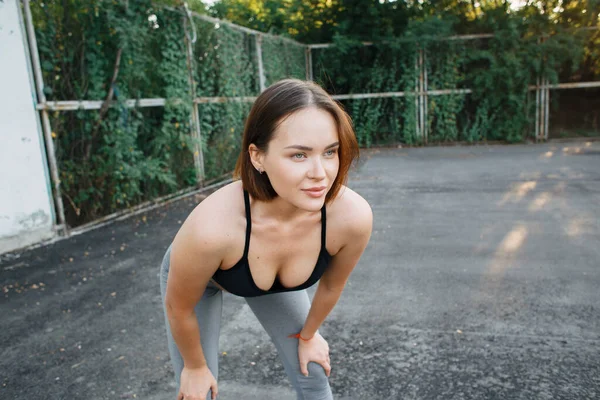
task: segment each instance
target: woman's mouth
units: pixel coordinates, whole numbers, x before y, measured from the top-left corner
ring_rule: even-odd
[[[317,187],[314,187],[302,190],[309,196],[314,198],[318,198],[322,196],[326,193],[327,187],[325,186],[321,186]]]

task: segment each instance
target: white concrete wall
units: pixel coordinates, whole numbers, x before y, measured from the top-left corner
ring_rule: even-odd
[[[26,51],[25,31],[20,12],[18,0],[2,0],[0,4],[0,253],[4,253],[54,236],[53,227],[55,219],[41,129],[35,107],[35,91]]]

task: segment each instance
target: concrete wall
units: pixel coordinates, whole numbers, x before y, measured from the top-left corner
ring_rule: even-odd
[[[0,253],[4,253],[54,236],[53,227],[55,219],[52,203],[51,190],[40,125],[35,107],[35,91],[30,67],[28,63],[25,31],[18,0],[2,0],[0,4]]]

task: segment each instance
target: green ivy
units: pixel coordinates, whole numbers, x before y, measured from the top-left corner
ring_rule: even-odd
[[[262,56],[265,73],[266,87],[284,78],[289,78],[306,79],[305,52],[305,47],[294,43],[284,39],[270,36],[263,36],[262,43]]]
[[[258,69],[254,36],[195,17],[190,21],[182,9],[157,7],[151,0],[125,1],[101,0],[50,0],[31,4],[48,100],[93,100],[103,102],[110,93],[112,78],[116,75],[111,98],[117,104],[103,110],[52,112],[51,121],[68,224],[75,226],[154,198],[197,185],[197,172],[193,154],[199,145],[203,152],[205,181],[219,177],[233,169],[239,149],[245,118],[251,106],[249,102],[202,103],[194,105],[189,78],[195,80],[197,97],[248,97],[259,95]],[[269,84],[285,76],[304,77],[304,48],[273,37],[264,37],[263,44],[265,75]],[[140,98],[166,98],[165,107],[129,108],[123,101]],[[192,109],[196,106],[199,110],[201,143],[196,143],[192,137]],[[192,60],[188,60],[186,36],[193,37],[195,31],[197,39],[193,46]]]
[[[197,97],[251,97],[260,94],[255,35],[193,17],[190,21],[183,10],[159,7],[151,0],[48,0],[31,4],[48,100],[105,100],[111,91],[116,105],[102,110],[52,112],[51,121],[68,223],[75,226],[157,197],[195,186],[198,178],[193,154],[198,145],[203,151],[205,180],[215,179],[232,170],[239,152],[244,123],[252,103],[239,101],[193,103],[190,83],[193,78]],[[334,47],[312,50],[315,80],[333,94],[404,92],[404,97],[357,99],[340,101],[353,118],[360,146],[400,143],[422,145],[426,139],[417,133],[417,98],[415,92],[420,73],[415,65],[420,50],[424,55],[428,90],[472,88],[471,94],[435,95],[427,96],[427,142],[480,141],[491,140],[522,141],[533,133],[534,104],[528,86],[535,84],[538,76],[555,83],[563,73],[577,69],[579,61],[597,63],[600,34],[574,35],[549,25],[533,27],[512,16],[487,14],[481,22],[495,37],[470,41],[443,40],[457,31],[455,20],[430,17],[408,22],[400,37],[379,34],[375,43],[366,47],[351,32],[334,36]],[[266,85],[286,77],[305,78],[305,47],[277,37],[264,35],[261,44]],[[125,99],[166,98],[165,107],[131,108],[124,103]],[[201,142],[196,144],[191,136],[193,107],[199,107]],[[192,59],[188,61],[186,35],[192,37],[195,30],[197,40],[192,46]]]
[[[233,29],[227,26],[222,26],[195,19],[198,35],[194,50],[195,58],[195,68],[198,78],[197,95],[203,97],[248,97],[255,96],[259,93],[255,53],[254,36]],[[204,162],[207,179],[213,179],[229,172],[233,169],[240,147],[244,120],[250,108],[250,102],[234,102],[212,104],[200,104],[201,130],[204,143]]]
[[[434,18],[410,22],[402,37],[389,37],[367,46],[350,37],[335,36],[333,48],[313,50],[316,80],[332,93],[370,93],[404,91],[406,96],[393,99],[374,99],[354,100],[345,102],[355,122],[359,143],[364,146],[379,145],[399,142],[414,145],[422,144],[425,138],[417,134],[417,97],[415,93],[420,72],[415,66],[419,51],[423,50],[428,90],[459,89],[472,88],[471,94],[427,95],[427,139],[429,143],[496,140],[518,142],[532,136],[535,111],[535,93],[528,90],[538,76],[558,83],[560,71],[574,70],[585,54],[591,54],[582,35],[556,31],[545,40],[537,42],[542,33],[530,33],[531,27],[503,15],[503,19],[487,21],[495,33],[493,38],[464,41],[445,39],[455,33],[454,20]]]

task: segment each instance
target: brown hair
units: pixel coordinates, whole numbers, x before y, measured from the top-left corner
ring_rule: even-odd
[[[295,79],[284,79],[270,86],[257,98],[247,118],[243,135],[242,149],[238,158],[234,173],[234,178],[241,179],[245,190],[254,198],[265,201],[271,200],[277,196],[266,174],[260,174],[252,165],[248,148],[253,143],[261,152],[266,152],[276,129],[284,119],[295,112],[308,107],[315,107],[328,112],[335,120],[339,138],[339,167],[338,174],[325,200],[327,204],[336,197],[342,185],[346,183],[349,170],[353,161],[358,158],[359,150],[351,119],[338,103],[330,97],[328,93],[318,85],[312,82]]]

